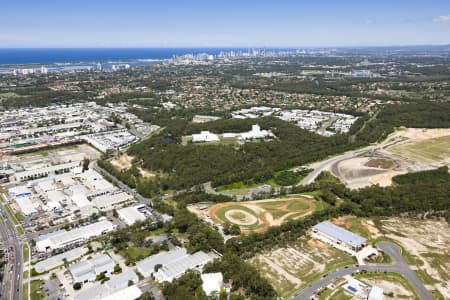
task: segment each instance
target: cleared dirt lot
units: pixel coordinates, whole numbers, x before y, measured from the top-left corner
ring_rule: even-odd
[[[344,253],[318,241],[302,238],[289,247],[275,249],[271,252],[260,254],[248,261],[260,271],[260,273],[270,281],[280,296],[287,297],[291,296],[294,292],[333,269],[354,263],[352,258]]]
[[[128,169],[132,167],[132,161],[134,157],[130,156],[126,153],[116,157],[110,161],[112,165],[121,170]]]
[[[406,218],[394,218],[372,219],[358,218],[350,216],[332,220],[332,222],[347,229],[352,231],[373,241],[383,239],[388,239],[400,245],[404,250],[404,256],[408,263],[417,269],[418,275],[431,290],[438,290],[446,299],[450,299],[450,227],[448,223],[444,221],[432,220],[421,220]]]
[[[382,186],[388,186],[392,184],[392,178],[398,175],[411,172],[433,169],[443,165],[450,165],[450,129],[420,129],[409,128],[397,130],[371,151],[367,151],[364,155],[336,162],[330,169],[331,172],[350,188],[355,189],[375,184]]]
[[[301,197],[289,197],[291,198],[270,199],[254,201],[238,202],[231,202],[216,204],[204,211],[214,222],[222,224],[228,223],[240,225],[242,233],[261,232],[266,230],[271,226],[279,225],[289,220],[303,217],[312,213],[316,208],[316,201]]]

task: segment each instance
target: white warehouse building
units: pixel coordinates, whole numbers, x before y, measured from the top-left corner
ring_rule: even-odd
[[[115,230],[116,226],[111,222],[107,220],[103,220],[87,225],[73,229],[69,231],[64,230],[60,230],[52,234],[44,235],[46,236],[36,238],[36,249],[40,252],[44,252],[50,250],[58,249],[70,246],[76,244],[81,243],[91,238],[95,237],[100,236],[108,232]]]

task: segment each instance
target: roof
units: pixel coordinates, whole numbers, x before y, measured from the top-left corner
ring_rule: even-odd
[[[16,201],[22,212],[25,216],[29,216],[29,215],[37,213],[37,211],[33,204],[29,198],[24,196],[24,197],[17,198]]]
[[[37,263],[36,263],[35,267],[37,272],[41,273],[56,267],[62,265],[64,260],[71,261],[80,257],[85,253],[87,252],[87,248],[82,247],[78,247],[63,253],[53,256],[49,257],[49,258],[44,260]]]
[[[117,204],[118,204],[132,200],[133,198],[132,196],[125,192],[119,192],[121,193],[114,194],[112,195],[108,194],[100,196],[97,197],[92,200],[92,202],[96,207],[100,208],[107,207],[107,208],[112,207]]]
[[[135,283],[136,283],[140,280],[139,279],[135,272],[134,272],[130,270],[128,271],[118,275],[112,276],[109,278],[111,279],[104,283],[104,284],[107,288],[117,290],[115,289],[125,288],[128,286],[128,282],[131,281]]]
[[[148,258],[137,263],[136,265],[139,271],[145,276],[149,276],[149,274],[153,273],[155,265],[159,264],[163,265],[179,259],[183,257],[187,256],[187,250],[184,248],[178,248],[165,253],[161,253],[148,257]]]
[[[209,273],[203,274],[202,273],[201,278],[203,282],[202,287],[206,295],[210,295],[212,292],[216,291],[220,291],[223,283],[223,276],[221,272],[217,272],[219,273]]]
[[[368,296],[368,300],[382,300],[384,297],[384,290],[381,288],[377,286],[372,286],[372,287]]]
[[[140,297],[142,294],[141,290],[135,285],[126,288],[118,291],[105,297],[101,298],[103,300],[134,300]]]
[[[142,205],[136,205],[138,206],[133,206],[120,209],[117,212],[120,217],[125,220],[125,221],[129,226],[137,221],[142,221],[146,219],[145,215],[138,210],[138,208],[142,207]]]
[[[76,277],[80,277],[86,274],[98,274],[109,270],[114,267],[114,263],[112,259],[108,255],[104,254],[98,254],[94,256],[93,255],[92,259],[80,262],[73,265],[69,268],[72,276]]]
[[[53,245],[57,246],[64,246],[64,244],[68,244],[75,241],[80,240],[87,239],[92,237],[101,235],[104,232],[113,230],[114,226],[110,221],[104,220],[102,221],[96,222],[88,225],[77,228],[49,238]]]
[[[314,226],[314,230],[315,229],[343,242],[352,246],[357,247],[366,242],[366,239],[349,231],[342,228],[331,223],[327,221],[324,221]]]
[[[158,271],[155,275],[155,278],[159,281],[170,281],[175,278],[186,272],[188,269],[192,269],[203,265],[212,260],[212,258],[202,251],[195,252],[196,253],[182,257],[165,265],[161,268]]]

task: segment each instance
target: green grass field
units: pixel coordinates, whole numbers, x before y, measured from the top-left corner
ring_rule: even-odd
[[[416,142],[407,142],[403,144],[395,145],[387,149],[390,151],[420,162],[428,163],[433,162],[437,162],[445,160],[450,156],[450,136],[446,136],[442,137]]]
[[[23,262],[25,263],[28,262],[30,252],[29,248],[27,244],[24,244],[22,247],[23,258]]]
[[[35,281],[31,281],[31,291],[30,296],[32,300],[39,300],[44,299],[45,295],[45,292],[39,287],[42,285],[43,281],[41,280],[33,280]]]

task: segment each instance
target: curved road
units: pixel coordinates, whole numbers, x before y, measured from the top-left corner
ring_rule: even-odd
[[[317,163],[313,163],[310,168],[313,168],[313,171],[309,173],[306,177],[302,179],[298,185],[307,185],[312,183],[322,171],[326,170],[330,170],[333,165],[341,161],[349,159],[368,151],[373,148],[370,146],[364,148],[347,152],[341,155],[335,156],[326,160]]]
[[[362,271],[373,272],[391,272],[401,274],[408,280],[422,300],[432,300],[434,299],[430,293],[419,279],[414,271],[410,269],[410,268],[401,255],[401,249],[397,246],[393,244],[385,242],[380,242],[378,247],[393,258],[396,264],[388,265],[374,265],[354,266],[336,270],[315,282],[308,287],[293,296],[290,300],[303,300],[310,299],[319,289],[324,288],[339,278],[353,273]]]

